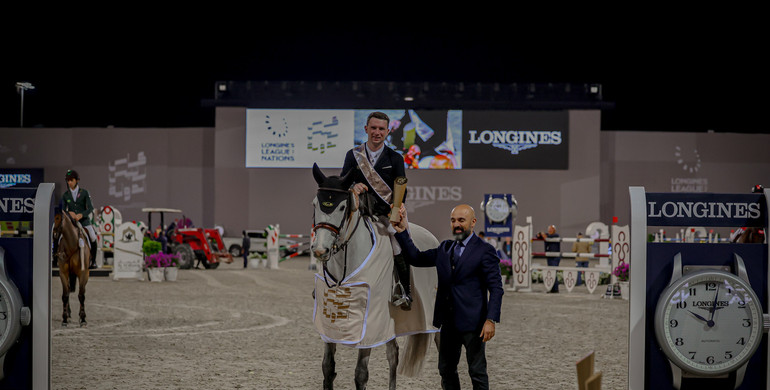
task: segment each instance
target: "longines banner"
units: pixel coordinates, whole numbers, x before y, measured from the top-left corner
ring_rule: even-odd
[[[568,111],[463,111],[462,138],[463,168],[539,169],[568,169]]]
[[[763,194],[730,194],[692,193],[646,193],[648,225],[653,226],[737,226],[758,227],[765,226],[767,215]]]
[[[36,188],[43,181],[44,175],[44,170],[41,168],[2,168],[0,171],[0,188]]]

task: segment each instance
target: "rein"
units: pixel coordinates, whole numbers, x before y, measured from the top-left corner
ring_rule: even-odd
[[[327,265],[328,261],[323,262],[323,271],[324,281],[329,289],[337,285],[347,276],[347,246],[350,240],[358,228],[363,217],[360,207],[355,211],[349,211],[338,226],[325,222],[315,223],[312,229],[313,233],[320,228],[329,230],[334,235],[334,242],[330,249],[329,258],[342,251],[344,252],[343,265],[343,273],[340,279],[335,278],[328,270]],[[338,244],[342,230],[345,224],[346,220],[350,221],[356,211],[358,214],[355,225],[352,230],[349,229],[344,240]],[[349,193],[348,191],[332,188],[319,188],[319,190]],[[327,276],[332,280],[332,284],[329,283]],[[353,210],[352,207],[348,209]]]

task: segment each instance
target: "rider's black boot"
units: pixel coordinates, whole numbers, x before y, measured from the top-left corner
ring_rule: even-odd
[[[407,263],[402,253],[394,256],[394,262],[399,280],[398,281],[401,287],[401,293],[399,298],[393,303],[399,306],[404,310],[411,310],[412,299],[411,292],[410,267]]]
[[[97,268],[96,263],[96,259],[97,249],[96,247],[97,243],[95,242],[91,242],[90,245],[91,245],[90,250],[90,262],[89,269],[93,269]]]

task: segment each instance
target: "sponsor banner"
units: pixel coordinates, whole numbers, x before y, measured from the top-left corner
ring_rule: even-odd
[[[399,109],[401,110],[375,110],[355,110],[355,146],[360,145],[366,142],[368,138],[365,128],[369,114],[374,111],[380,111],[388,115],[390,121],[389,125],[390,133],[386,140],[386,145],[404,157],[406,169],[462,169],[462,110],[426,110],[422,111]]]
[[[462,115],[463,130],[462,137],[463,168],[535,169],[568,169],[568,111],[464,111]]]
[[[763,194],[721,194],[699,193],[646,193],[646,209],[649,226],[725,226],[748,227],[764,227],[767,216],[766,204]]]
[[[418,208],[435,204],[437,202],[459,202],[462,198],[462,187],[458,186],[416,186],[408,186],[405,203],[408,212],[413,211]]]
[[[6,188],[0,190],[0,223],[2,223],[2,230],[12,230],[22,227],[17,223],[21,221],[30,222],[34,220],[34,205],[37,188]],[[28,224],[23,224],[25,228]]]
[[[347,151],[353,147],[354,110],[247,109],[246,147],[246,167],[264,167],[307,168],[316,163],[322,168],[341,168]]]
[[[27,169],[13,168],[2,168],[0,171],[0,188],[37,188],[38,185],[44,181],[44,170],[41,168],[31,168]]]

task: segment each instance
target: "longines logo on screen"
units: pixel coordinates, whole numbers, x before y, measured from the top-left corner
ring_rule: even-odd
[[[479,130],[469,130],[469,144],[485,144],[510,151],[511,154],[519,154],[519,152],[524,150],[534,148],[540,145],[559,145],[562,141],[562,135],[561,131],[541,131],[489,130],[477,131]]]

